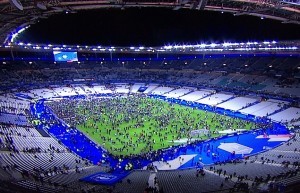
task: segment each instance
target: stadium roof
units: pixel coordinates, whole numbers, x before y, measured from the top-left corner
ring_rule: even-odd
[[[83,0],[79,1],[73,0],[44,0],[46,1],[38,0],[33,1],[31,0],[0,0],[0,42],[7,43],[8,37],[19,29],[35,23],[40,19],[47,18],[51,15],[64,12],[75,13],[80,10],[87,10],[105,8],[116,8],[123,9],[129,7],[166,7],[174,10],[183,9],[181,8],[190,9],[226,12],[230,12],[237,16],[242,15],[250,15],[282,21],[284,23],[291,23],[300,24],[300,5],[299,0]]]

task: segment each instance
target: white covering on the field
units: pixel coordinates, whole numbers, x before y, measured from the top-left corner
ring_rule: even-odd
[[[178,140],[174,140],[174,143],[187,143],[188,142],[188,138],[182,138]],[[191,142],[192,140],[192,142],[196,140],[197,139],[192,139],[194,138],[190,139]],[[170,143],[173,141],[169,141]]]
[[[212,93],[211,91],[201,90],[197,91],[195,91],[186,95],[185,95],[181,97],[178,98],[180,99],[193,102],[203,98],[204,97]]]
[[[30,91],[30,93],[22,93],[20,94],[24,94],[32,97],[32,93],[33,94],[33,98],[38,99],[46,99],[54,97],[56,97],[59,95],[53,91],[53,90],[45,88],[41,89],[35,89]]]
[[[281,141],[279,142],[287,141],[290,139],[288,138],[272,138],[267,141],[269,142],[276,142]]]
[[[95,94],[96,92],[93,87],[85,86],[81,86],[81,87],[84,91],[86,94]]]
[[[141,86],[142,87],[146,85],[143,83],[135,83],[135,84],[131,86],[131,88],[130,92],[133,93],[137,93]]]
[[[129,93],[130,89],[130,85],[123,83],[124,84],[120,83],[115,84],[116,87],[115,92],[118,93],[127,93],[125,94]]]
[[[287,141],[293,136],[289,134],[283,134],[281,135],[260,135],[255,138],[258,139],[269,139],[268,142],[272,142],[273,140],[273,142],[282,141]]]
[[[84,89],[79,86],[73,86],[73,87],[78,94],[81,95],[86,95],[87,93],[83,90]]]
[[[73,88],[67,87],[60,87],[56,88],[53,88],[54,93],[55,92],[60,96],[72,96],[77,95],[77,94]]]
[[[200,103],[214,106],[218,104],[223,102],[223,101],[227,100],[232,97],[233,97],[233,95],[221,93],[217,93],[199,100],[195,102],[199,102]]]
[[[19,92],[20,94],[29,96],[29,97],[33,98],[37,98],[35,94],[31,93],[31,91],[27,92]]]
[[[173,90],[174,88],[173,87],[161,86],[156,88],[151,92],[151,94],[162,95]]]
[[[165,96],[169,98],[177,98],[186,94],[192,91],[192,89],[182,88],[173,90],[172,91],[165,94],[162,95]]]
[[[267,100],[269,101],[264,101],[249,107],[244,109],[239,112],[241,112],[245,114],[250,114],[256,116],[262,117],[267,116],[272,113],[273,113],[277,110],[281,109],[283,104],[284,103],[279,103],[279,101],[277,100]]]
[[[247,106],[248,106],[256,101],[257,101],[257,99],[245,97],[237,97],[235,98],[225,102],[218,105],[217,106],[217,107],[221,107],[222,108],[231,110],[236,111],[240,109],[245,108]]]
[[[193,154],[189,155],[182,155],[172,160],[166,161],[156,161],[152,163],[153,165],[157,167],[158,170],[175,170],[179,168],[186,163],[191,160],[198,155],[196,154]],[[147,167],[142,168],[144,169]]]
[[[151,84],[147,85],[148,87],[143,93],[147,94],[151,92],[159,86],[159,84]]]
[[[269,118],[275,121],[280,122],[288,122],[295,121],[300,119],[300,108],[292,107],[287,109],[286,109],[273,115],[269,116]]]
[[[247,129],[238,129],[234,130],[230,129],[226,129],[228,130],[219,131],[219,133],[226,134],[230,134],[242,131],[245,131]]]
[[[103,85],[97,85],[93,87],[96,93],[99,94],[105,94],[112,93],[112,90],[108,89]]]
[[[272,103],[267,101],[263,101],[259,103],[251,106],[244,109],[240,110],[241,113],[255,115],[254,113],[263,109],[271,105],[272,104],[274,103]]]
[[[250,154],[252,151],[254,149],[247,146],[242,145],[238,143],[221,143],[218,147],[218,148],[231,153],[234,152],[236,153],[234,154]]]

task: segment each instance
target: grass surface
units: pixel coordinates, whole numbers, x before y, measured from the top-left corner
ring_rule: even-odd
[[[221,136],[218,131],[229,129],[244,129],[249,130],[255,128],[254,123],[209,112],[166,102],[164,101],[148,98],[128,97],[130,98],[118,98],[105,101],[97,106],[92,108],[83,105],[76,107],[76,112],[81,116],[87,117],[85,123],[75,126],[93,140],[102,146],[114,155],[127,155],[145,153],[151,151],[169,147],[178,144],[175,140],[186,139],[204,139]],[[211,134],[205,135],[190,136],[190,131],[195,130],[203,129],[205,128],[209,130]]]

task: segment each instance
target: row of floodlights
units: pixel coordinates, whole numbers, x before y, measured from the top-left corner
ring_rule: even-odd
[[[21,42],[15,43],[14,42],[17,36],[25,30],[31,26],[29,25],[24,27],[18,28],[10,37],[10,42],[4,47],[9,48],[14,45],[21,46],[26,49],[47,50],[85,50],[109,52],[119,51],[124,52],[128,51],[133,52],[138,52],[142,51],[153,52],[178,51],[222,51],[226,50],[233,51],[241,51],[264,50],[295,50],[299,49],[295,46],[283,46],[277,42],[273,40],[274,41],[270,41],[256,42],[257,41],[242,43],[236,43],[226,42],[218,44],[219,43],[213,43],[207,44],[203,43],[194,45],[168,45],[160,47],[146,47],[142,46],[136,47],[123,47],[125,48],[110,46],[111,47],[93,46],[79,46],[81,45],[73,46],[61,45],[61,46],[49,44],[47,45],[34,45],[30,43],[25,43]]]
[[[267,50],[298,50],[298,46],[283,46],[274,41],[270,42],[265,41],[261,43],[256,42],[238,43],[208,44],[186,45],[179,45],[171,46],[171,45],[160,47],[123,47],[125,48],[116,47],[110,46],[112,47],[92,46],[69,46],[65,45],[59,46],[50,44],[46,45],[37,45],[39,44],[34,45],[30,43],[25,44],[25,43],[20,42],[15,45],[20,46],[26,49],[47,50],[80,50],[100,51],[107,52],[107,51],[112,52],[118,51],[125,52],[138,52],[142,51],[153,52],[179,51],[181,52],[190,51],[196,51],[200,52],[205,51],[244,51]],[[8,44],[3,47],[10,48],[16,44]]]
[[[275,44],[278,42],[274,41],[265,41],[261,43],[256,42],[238,43],[233,43],[227,42],[220,44],[214,43],[208,44],[204,44],[188,45],[170,45],[162,47],[162,48],[167,49],[178,49],[195,48],[206,48],[210,47],[211,48],[220,47],[241,46],[262,45],[261,44],[267,45],[265,44],[267,44],[271,46],[270,44]]]
[[[275,44],[278,42],[274,41],[263,41],[265,42],[257,43],[259,42],[235,43],[226,43],[218,44],[216,43],[206,44],[186,45],[169,45],[161,47],[159,48],[162,49],[178,49],[197,48],[213,48],[217,47],[244,46],[258,45],[262,46],[263,45],[267,45],[271,46],[271,44]],[[67,48],[71,48],[71,49],[75,47],[77,48],[94,49],[99,49],[103,48],[110,49],[116,49],[116,47],[112,46],[111,47],[93,46],[79,46],[81,45],[73,46],[69,46],[65,45],[59,46],[55,46],[51,44],[48,44],[48,46],[43,46],[46,47],[54,47],[62,49]],[[154,49],[158,49],[158,47],[143,47],[145,46],[135,47],[132,46],[128,48],[131,50],[135,50]],[[33,44],[29,43],[26,43],[20,42],[15,44],[15,45],[24,46],[24,45],[38,47],[36,48],[41,48],[41,46],[37,45],[34,46]],[[13,45],[13,43],[8,43],[8,46]],[[120,49],[123,49],[121,48],[117,47]]]

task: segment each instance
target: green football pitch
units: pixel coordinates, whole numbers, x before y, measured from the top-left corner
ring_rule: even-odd
[[[244,129],[249,130],[257,127],[254,123],[235,118],[180,105],[178,104],[172,104],[161,100],[142,97],[129,97],[125,98],[116,98],[107,100],[100,103],[95,107],[91,108],[82,104],[78,105],[75,112],[80,116],[84,116],[86,121],[82,124],[75,126],[80,130],[86,134],[91,139],[103,147],[114,155],[134,155],[165,148],[194,140],[202,140],[210,138],[217,137],[221,135],[218,131],[230,129]],[[204,129],[210,132],[203,134],[192,135],[191,131]]]

